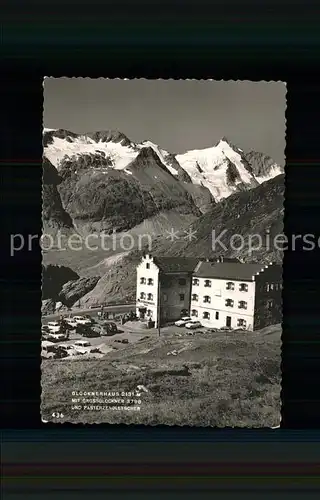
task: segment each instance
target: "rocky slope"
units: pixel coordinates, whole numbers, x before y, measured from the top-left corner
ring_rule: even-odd
[[[79,158],[64,159],[61,163],[59,173],[63,181],[59,185],[59,191],[64,208],[71,217],[74,225],[78,231],[87,233],[104,231],[107,233],[123,231],[134,227],[150,217],[163,212],[173,211],[181,214],[199,216],[201,212],[194,202],[192,196],[180,181],[168,171],[152,148],[143,148],[124,170],[108,168],[108,161],[101,157],[84,155]]]
[[[71,224],[81,233],[108,231],[112,228],[118,231],[131,229],[145,220],[163,212],[172,210],[179,213],[197,216],[210,210],[212,205],[236,192],[253,188],[263,181],[280,174],[283,170],[268,156],[252,151],[247,154],[224,138],[214,146],[201,150],[189,151],[183,154],[174,155],[148,140],[136,145],[120,131],[106,131],[83,134],[77,134],[61,129],[44,131],[44,170],[51,170],[44,174],[44,219],[47,225],[67,227]]]
[[[199,218],[190,229],[195,232],[192,241],[188,241],[183,233],[178,233],[180,238],[171,243],[167,238],[159,237],[154,241],[152,251],[155,255],[178,256],[209,258],[220,256],[240,258],[243,262],[259,262],[266,263],[273,262],[282,263],[282,252],[275,248],[272,243],[275,235],[283,233],[284,176],[280,175],[251,190],[234,194],[227,199],[214,206],[211,211]],[[83,303],[87,305],[102,302],[110,303],[116,300],[135,300],[136,277],[135,268],[144,250],[132,252],[114,265],[99,281],[94,289],[82,298]],[[220,240],[226,248],[225,250],[219,243],[213,251],[212,246],[212,233],[214,229],[217,237],[224,231],[224,235]],[[231,235],[241,235],[245,244],[240,248],[239,238],[235,240],[234,249],[230,243]],[[252,245],[256,247],[259,242],[258,237],[253,235],[261,235],[261,247],[249,252],[249,238],[252,237]]]
[[[252,169],[252,171],[256,178],[259,183],[262,183],[282,173],[284,173],[284,169],[275,163],[270,156],[267,155],[260,152],[250,151],[245,154],[245,158]]]
[[[79,299],[88,293],[94,288],[101,277],[97,277],[80,278],[77,280],[73,280],[69,281],[63,285],[62,289],[59,294],[59,301],[61,301],[63,305],[70,307],[74,305]]]
[[[276,234],[283,234],[284,192],[284,175],[280,175],[251,190],[235,194],[220,202],[209,212],[200,217],[190,229],[195,232],[191,242],[182,237],[172,242],[158,238],[153,247],[153,251],[160,254],[184,256],[196,256],[200,258],[216,257],[220,255],[239,258],[246,262],[282,262],[282,254],[272,243]],[[213,249],[213,236],[215,236],[216,242]],[[249,253],[250,237],[252,249]],[[259,235],[262,239],[260,244]],[[259,245],[259,248],[252,248]]]
[[[44,157],[43,166],[43,175],[42,198],[42,217],[44,233],[51,233],[59,230],[66,231],[73,229],[73,222],[70,216],[63,207],[60,195],[58,189],[61,179],[55,167]]]

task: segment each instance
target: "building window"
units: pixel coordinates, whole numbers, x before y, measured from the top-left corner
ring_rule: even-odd
[[[192,284],[196,286],[200,285],[199,284],[199,279],[195,278],[192,280]]]
[[[191,312],[191,316],[196,317],[198,317],[198,311],[196,310],[192,310]]]
[[[226,285],[226,289],[229,290],[234,290],[235,285],[234,284],[233,282],[227,282]]]
[[[179,280],[179,285],[183,286],[186,285],[186,279],[182,278],[180,279]]]
[[[211,287],[211,280],[205,280],[205,282],[204,286],[207,287]]]
[[[248,285],[245,283],[241,283],[239,286],[239,291],[242,291],[247,292],[248,290]]]
[[[144,292],[141,292],[140,295],[140,299],[145,299],[146,295]]]
[[[247,302],[245,301],[239,301],[238,306],[239,308],[243,309],[247,309]]]
[[[149,293],[148,294],[147,298],[148,296],[148,300],[153,300],[153,294]]]
[[[147,311],[147,316],[151,317],[152,316],[152,312],[149,308]]]
[[[206,311],[204,312],[203,313],[203,319],[210,319],[210,313]]]
[[[273,291],[274,289],[274,285],[272,282],[270,285],[270,290]]]
[[[237,326],[240,327],[246,327],[246,320],[242,319],[238,319],[237,322]]]
[[[152,278],[149,278],[148,281],[148,285],[153,285],[154,283]]]
[[[142,277],[141,279],[140,277],[140,284],[145,284],[146,282],[146,278]]]
[[[198,295],[196,294],[192,294],[192,300],[194,301],[198,301]]]
[[[270,288],[270,287],[269,283],[266,283],[266,291],[269,292]]]
[[[233,307],[234,303],[235,302],[231,299],[226,299],[225,304],[225,306],[229,307]]]
[[[267,307],[270,311],[272,309],[273,305],[273,300],[268,300],[267,303]]]
[[[163,295],[163,301],[166,302],[167,302],[168,298],[167,294],[165,292]]]
[[[185,299],[185,294],[179,294],[180,302],[183,302]]]
[[[215,315],[215,319],[218,320],[219,318],[219,312],[216,312]]]
[[[146,263],[146,269],[150,269],[150,263]]]
[[[204,296],[204,300],[203,298],[204,303],[210,303],[211,301],[211,300],[210,296]]]

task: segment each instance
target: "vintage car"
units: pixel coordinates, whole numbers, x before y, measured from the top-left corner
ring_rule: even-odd
[[[188,316],[185,316],[183,317],[179,320],[174,323],[174,325],[180,327],[184,326],[191,321],[192,321],[192,318]]]

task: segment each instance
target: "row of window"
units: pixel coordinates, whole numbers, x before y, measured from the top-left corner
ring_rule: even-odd
[[[266,283],[266,290],[267,292],[275,290],[277,291],[282,289],[282,284],[276,283]],[[143,277],[140,280],[140,284],[144,284],[153,285],[155,281],[151,278],[147,279]],[[248,284],[244,283],[239,283],[239,291],[248,292]],[[235,290],[235,282],[226,282],[226,290]],[[182,278],[178,280],[180,286],[186,286],[186,279]],[[205,280],[204,285],[206,287],[211,287],[213,281],[209,280]],[[195,286],[199,285],[199,278],[194,278],[191,283]],[[151,264],[147,263],[145,268],[149,269]]]
[[[247,309],[247,302],[245,301],[238,301],[238,308],[241,309]],[[234,300],[230,299],[226,299],[225,304],[226,307],[234,307]]]
[[[140,280],[140,284],[143,284],[154,285],[154,280],[152,278],[148,278],[148,281],[145,277],[141,277]],[[185,286],[186,284],[186,279],[182,278],[178,280],[179,285],[181,286]]]
[[[229,307],[233,307],[234,305],[234,300],[230,299],[226,299],[225,302],[225,306]],[[245,301],[239,301],[238,303],[238,307],[243,309],[247,309],[247,302]],[[204,296],[203,298],[203,302],[206,303],[211,303],[211,297],[209,296]],[[197,294],[192,294],[192,301],[198,301],[199,297]]]
[[[266,286],[266,290],[267,292],[275,290],[277,291],[282,289],[282,284],[276,283],[267,283]]]
[[[240,283],[239,286],[239,291],[248,291],[248,284],[244,283]],[[226,289],[229,290],[234,290],[235,288],[235,283],[233,282],[227,282],[226,285]],[[204,282],[204,286],[207,287],[211,287],[212,283],[212,281],[210,280],[205,280]],[[198,286],[199,284],[199,280],[198,278],[194,278],[192,282],[192,283],[194,286]]]
[[[277,291],[282,289],[282,284],[276,283],[267,283],[266,286],[266,290],[267,292],[275,290]],[[143,284],[154,285],[154,281],[152,278],[148,278],[148,281],[145,277],[141,277],[140,280],[140,284]],[[242,291],[247,292],[248,290],[248,284],[244,283],[240,283],[239,286],[239,291]],[[227,282],[226,285],[226,289],[229,290],[235,290],[235,283],[233,282]],[[184,286],[186,285],[186,279],[182,278],[178,280],[179,285]],[[212,280],[205,280],[204,286],[207,287],[211,287],[212,282],[210,281]],[[194,278],[192,282],[193,285],[195,286],[199,285],[199,279],[195,278]]]
[[[143,292],[141,292],[140,295],[140,299],[153,300],[154,297],[152,293],[149,293],[147,294]],[[179,294],[179,298],[180,302],[184,302],[185,298],[185,294]],[[165,293],[162,300],[167,301],[167,296]]]
[[[239,318],[237,321],[237,326],[241,327],[239,326],[246,327],[247,325],[247,323],[245,319]],[[210,320],[211,315],[210,312],[206,311],[204,311],[202,315],[202,319],[205,319]],[[194,317],[198,317],[198,311],[196,310],[192,310],[191,312],[191,316]],[[219,312],[215,312],[215,320],[219,320]]]
[[[204,311],[203,314],[203,319],[210,319],[210,313],[206,311]],[[196,317],[198,317],[198,311],[196,310],[191,310],[191,316]],[[219,312],[215,312],[215,319],[218,320],[219,318]]]
[[[148,278],[148,281],[145,277],[141,277],[140,280],[140,284],[145,284],[152,285],[154,284],[154,280],[152,278]]]

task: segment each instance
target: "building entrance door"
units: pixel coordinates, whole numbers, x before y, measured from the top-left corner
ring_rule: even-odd
[[[228,316],[226,318],[226,325],[227,327],[231,327],[231,318],[232,317]]]
[[[140,320],[144,320],[145,318],[146,313],[146,311],[147,313],[146,308],[139,308],[139,318]]]

